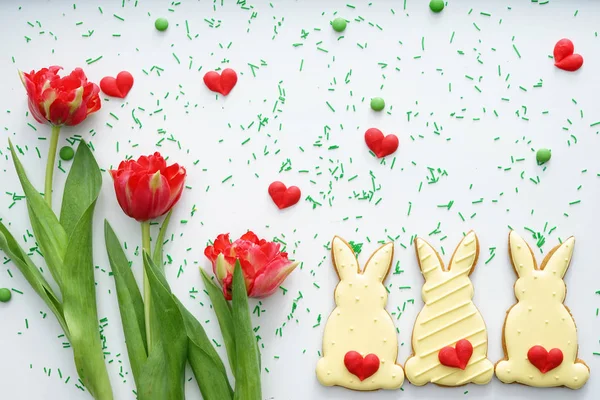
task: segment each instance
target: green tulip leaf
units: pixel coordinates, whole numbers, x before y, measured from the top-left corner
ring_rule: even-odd
[[[28,178],[11,142],[9,141],[10,148],[15,168],[25,194],[31,223],[34,235],[50,271],[53,277],[62,291],[63,285],[62,270],[63,268],[63,258],[67,249],[68,237],[64,229],[60,224],[55,214],[37,190],[33,187]]]
[[[65,320],[70,329],[70,338],[78,374],[87,388],[96,400],[112,400],[112,392],[105,363],[99,331],[99,323],[97,314],[92,241],[92,225],[95,200],[89,206],[73,229],[67,249],[64,262],[63,278],[64,282],[62,290]]]
[[[182,315],[177,304],[174,300],[169,286],[163,274],[154,263],[149,255],[144,250],[144,268],[147,275],[156,317],[153,322],[157,324],[159,335],[154,344],[150,346],[148,361],[142,372],[142,391],[139,395],[141,400],[177,400],[184,399],[184,378],[185,366],[188,349],[188,340]],[[148,392],[145,386],[153,381],[153,391]]]
[[[262,400],[261,390],[259,354],[248,305],[248,301],[244,277],[239,261],[237,259],[233,279],[232,302],[232,313],[234,326],[236,334],[236,346],[237,364],[235,391],[234,400]]]
[[[134,379],[138,388],[140,388],[141,384],[140,380],[143,367],[147,360],[148,356],[145,329],[144,303],[139,289],[128,260],[116,235],[109,223],[105,220],[104,226],[106,247],[115,282],[119,307],[127,349]]]
[[[165,355],[165,351],[162,342],[158,341],[153,347],[142,370],[139,378],[140,382],[137,387],[137,395],[139,400],[158,400],[169,399],[167,377],[165,372],[168,367]],[[174,400],[180,400],[184,397],[175,397]]]
[[[63,304],[65,319],[71,333],[70,339],[79,376],[95,399],[113,400],[112,391],[106,367],[99,330],[97,310],[93,255],[93,219],[96,202],[101,188],[100,170],[92,154],[82,140],[75,155],[75,164],[70,170],[65,191],[74,190],[72,186],[75,181],[80,186],[77,190],[81,197],[68,202],[71,209],[68,224],[69,239],[64,258],[64,264],[61,272]],[[66,192],[63,197],[71,197]]]
[[[188,360],[191,366],[204,400],[229,400],[233,399],[233,391],[229,383],[226,370],[221,359],[206,334],[202,326],[197,320],[173,294],[173,298],[180,310],[184,320],[186,332],[189,339]]]
[[[227,300],[225,298],[222,290],[216,286],[204,270],[200,268],[201,275],[203,279],[206,290],[211,300],[212,305],[218,320],[221,332],[225,345],[230,367],[235,377],[236,375],[236,355],[235,332],[233,322],[231,307]]]
[[[37,267],[19,245],[7,228],[0,221],[0,247],[8,256],[19,269],[23,275],[30,284],[35,292],[43,299],[46,304],[55,315],[67,338],[70,336],[69,330],[64,317],[62,305],[55,293]]]
[[[73,213],[68,234],[44,199],[31,184],[17,156],[13,145],[9,142],[16,171],[26,196],[27,206],[34,235],[50,271],[59,286],[63,300],[61,304],[35,266],[18,246],[5,228],[2,233],[3,238],[0,243],[9,253],[34,289],[46,302],[57,317],[71,344],[78,373],[83,383],[96,400],[113,400],[112,391],[105,363],[100,337],[96,303],[96,295],[92,243],[92,225],[94,208],[100,189],[101,182],[99,169],[91,153],[80,146],[77,153],[79,167],[70,171],[67,181],[73,180],[72,174],[84,176],[79,180],[80,190],[85,190],[90,194],[79,199],[79,203],[70,205],[78,214]]]
[[[89,205],[97,198],[102,182],[102,178],[97,164],[87,144],[82,140],[79,144],[67,179],[65,183],[64,192],[61,209],[60,222],[67,234],[70,235],[78,221]]]
[[[169,224],[173,208],[167,214],[163,221],[163,222],[159,230],[159,233],[157,238],[153,255],[153,261],[156,266],[158,266],[161,271],[164,270],[163,255],[163,247],[164,245],[166,232]]]

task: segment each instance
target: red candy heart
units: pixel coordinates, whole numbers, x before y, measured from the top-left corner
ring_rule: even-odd
[[[301,196],[301,190],[296,186],[290,186],[288,189],[285,184],[279,181],[276,181],[269,185],[268,191],[273,201],[279,209],[283,209],[294,205],[298,202]]]
[[[555,66],[561,69],[568,71],[575,71],[579,69],[583,64],[583,57],[578,54],[574,54],[574,46],[571,40],[564,38],[557,42],[554,48],[554,52]]]
[[[438,354],[438,358],[441,364],[450,367],[459,368],[463,370],[465,369],[472,355],[473,351],[473,347],[471,343],[467,339],[462,339],[456,343],[455,347],[447,346],[441,349]]]
[[[397,136],[393,134],[385,136],[383,134],[379,129],[375,128],[369,128],[365,133],[365,141],[370,150],[379,158],[381,158],[391,154],[395,152],[399,145],[399,141]]]
[[[205,84],[209,90],[219,93],[225,96],[229,94],[236,84],[237,82],[237,75],[235,71],[229,68],[223,70],[220,75],[218,72],[212,71],[206,73],[203,79]]]
[[[344,363],[346,367],[349,372],[355,375],[362,381],[376,373],[378,370],[380,365],[380,361],[378,357],[374,354],[368,354],[363,358],[360,353],[354,351],[350,351],[346,353],[344,359]]]
[[[559,366],[563,360],[563,354],[561,350],[557,348],[553,348],[548,352],[543,346],[537,345],[530,348],[527,354],[527,357],[531,364],[533,364],[540,372],[544,374]]]
[[[125,98],[133,86],[134,80],[133,76],[127,71],[122,71],[117,75],[116,79],[112,77],[104,77],[100,82],[100,87],[103,92],[107,95],[113,97],[121,98]]]

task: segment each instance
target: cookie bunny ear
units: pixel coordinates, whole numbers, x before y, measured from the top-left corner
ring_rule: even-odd
[[[449,270],[457,274],[464,274],[469,275],[473,270],[478,258],[479,249],[478,240],[474,231],[470,231],[461,241],[458,245],[451,260]]]
[[[509,252],[515,271],[519,277],[530,275],[537,269],[535,258],[531,249],[525,240],[513,230],[509,234]]]
[[[357,260],[351,247],[346,241],[336,235],[332,242],[332,256],[333,264],[341,280],[348,279],[360,272]]]
[[[443,263],[438,254],[432,246],[424,240],[417,237],[414,242],[418,262],[423,275],[426,281],[436,275],[442,273],[442,267]]]
[[[570,237],[564,242],[553,249],[546,257],[540,269],[542,269],[562,278],[565,274],[569,266],[574,248],[575,241],[574,237]]]
[[[363,273],[364,275],[382,282],[387,275],[392,263],[393,255],[393,243],[387,243],[375,251],[371,256],[367,262]]]

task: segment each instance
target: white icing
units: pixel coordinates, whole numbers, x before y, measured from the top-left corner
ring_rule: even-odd
[[[546,257],[539,269],[531,250],[525,240],[512,230],[509,237],[509,245],[512,262],[519,277],[515,284],[515,292],[518,302],[508,312],[504,326],[505,359],[496,364],[496,374],[500,380],[506,383],[518,382],[526,385],[541,387],[566,386],[573,389],[578,389],[586,383],[589,377],[589,368],[577,359],[578,346],[575,322],[564,304],[566,289],[563,279],[570,262],[575,242],[573,237],[556,247]],[[548,352],[555,347],[563,352],[563,361],[559,366],[543,375],[527,358],[527,351],[535,345],[543,346]]]
[[[343,240],[336,236],[332,242],[333,263],[341,280],[335,290],[334,296],[336,307],[330,315],[326,323],[323,340],[323,357],[318,361],[316,372],[318,380],[325,386],[337,385],[356,390],[396,389],[402,386],[404,379],[404,372],[401,366],[396,364],[398,349],[395,326],[391,317],[385,309],[387,301],[387,292],[382,282],[390,268],[393,256],[393,243],[389,243],[376,250],[367,263],[365,269],[361,272],[351,247]],[[348,351],[358,351],[363,357],[371,353],[379,357],[381,364],[376,373],[362,381],[348,371],[344,364],[344,357]]]
[[[475,264],[478,253],[478,242],[474,232],[470,232],[463,239],[456,249],[448,270],[444,270],[442,261],[436,251],[424,240],[417,238],[415,244],[419,264],[426,281],[422,290],[422,297],[425,304],[418,316],[413,331],[412,342],[414,354],[407,361],[405,368],[407,378],[415,385],[420,386],[430,382],[446,386],[458,386],[471,382],[479,384],[489,384],[493,374],[493,365],[487,358],[487,331],[482,317],[472,301],[473,289],[469,276]],[[461,339],[468,339],[473,347],[473,353],[465,370],[444,366],[439,362],[438,354],[441,349],[447,346],[453,346]]]

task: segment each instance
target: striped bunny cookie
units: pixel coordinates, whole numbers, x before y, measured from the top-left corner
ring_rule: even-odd
[[[425,280],[422,290],[422,297],[425,304],[418,316],[414,328],[412,338],[413,354],[407,361],[405,367],[406,376],[413,385],[421,386],[430,382],[443,386],[460,386],[468,383],[485,384],[489,383],[493,375],[493,365],[487,358],[487,332],[484,320],[472,301],[474,293],[472,284],[469,276],[473,270],[477,261],[479,249],[478,241],[475,233],[471,231],[459,243],[451,260],[449,268],[445,270],[443,261],[433,247],[420,238],[415,238],[415,248],[419,265]]]
[[[518,382],[525,385],[541,387],[565,386],[574,389],[580,388],[589,380],[590,368],[581,360],[577,358],[578,349],[577,330],[574,320],[565,304],[566,288],[563,278],[569,266],[574,248],[575,240],[572,236],[548,253],[539,268],[532,251],[524,239],[512,230],[509,235],[509,251],[513,266],[518,276],[514,289],[517,303],[508,310],[503,331],[503,346],[506,357],[495,365],[496,375],[504,383]]]
[[[393,256],[393,243],[384,244],[368,260],[363,271],[360,270],[358,262],[350,245],[336,235],[332,242],[332,260],[340,280],[335,290],[334,297],[336,307],[330,315],[326,323],[323,340],[323,357],[318,361],[316,372],[318,380],[325,386],[337,385],[356,390],[367,391],[381,389],[396,389],[402,386],[404,379],[404,373],[402,367],[396,364],[398,349],[397,333],[392,318],[385,309],[388,295],[383,283],[391,265]]]

